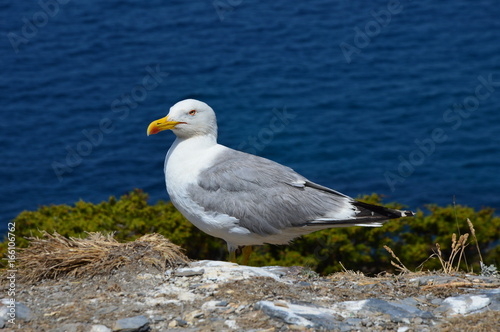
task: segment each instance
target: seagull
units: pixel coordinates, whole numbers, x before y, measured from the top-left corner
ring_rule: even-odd
[[[248,262],[252,246],[267,244],[281,245],[288,244],[295,238],[313,232],[330,228],[355,226],[378,227],[390,219],[413,216],[413,212],[393,209],[361,202],[339,192],[313,182],[288,167],[268,159],[232,149],[217,143],[217,122],[214,110],[204,102],[192,99],[185,99],[172,106],[167,116],[152,122],[147,129],[147,136],[169,129],[177,136],[166,156],[164,168],[167,191],[174,206],[193,224],[203,232],[226,241],[231,261],[236,261],[236,249],[242,249],[244,265]]]

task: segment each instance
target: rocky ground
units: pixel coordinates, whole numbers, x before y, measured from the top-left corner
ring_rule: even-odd
[[[153,268],[138,271],[126,266],[109,275],[78,279],[62,278],[31,283],[17,283],[16,288],[16,320],[9,322],[9,304],[5,298],[0,307],[0,323],[4,331],[177,331],[366,331],[496,331],[500,325],[500,278],[496,276],[422,274],[388,275],[370,278],[355,272],[337,273],[327,277],[321,277],[302,267],[251,267],[216,261],[195,261],[184,267],[164,273]]]

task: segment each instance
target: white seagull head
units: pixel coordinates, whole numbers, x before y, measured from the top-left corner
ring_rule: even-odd
[[[163,118],[154,121],[148,126],[147,133],[148,136],[164,130],[172,130],[177,137],[186,139],[196,136],[210,136],[217,137],[217,123],[215,113],[211,107],[205,103],[194,99],[187,99],[179,102],[172,106],[167,116]]]

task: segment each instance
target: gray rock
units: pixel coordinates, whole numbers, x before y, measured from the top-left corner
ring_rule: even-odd
[[[302,317],[288,307],[278,306],[272,302],[268,301],[260,301],[254,306],[256,310],[261,310],[265,313],[271,317],[278,318],[284,321],[289,324],[299,325],[312,328],[315,325],[311,321]]]
[[[342,332],[349,332],[353,331],[354,327],[348,324],[342,323],[336,328],[338,329]]]
[[[444,299],[437,298],[432,300],[431,299],[431,304],[436,305],[441,305],[441,303],[442,303]]]
[[[423,319],[419,317],[416,317],[413,321],[413,323],[419,325],[423,323]]]
[[[204,260],[200,261],[191,262],[189,268],[184,268],[186,269],[196,271],[204,270],[203,277],[207,280],[211,280],[215,282],[226,282],[247,279],[254,277],[270,277],[278,281],[279,281],[281,277],[282,269],[277,268],[275,269],[268,267],[265,268],[240,265],[234,263],[217,261]],[[173,274],[176,275],[182,269],[179,269]]]
[[[14,306],[9,299],[5,298],[0,301],[0,319],[7,321],[13,318],[26,321],[30,321],[32,316],[31,310],[23,304],[19,302],[14,302]]]
[[[424,319],[430,319],[434,316],[429,312],[420,310],[416,306],[408,304],[412,302],[410,301],[390,302],[374,298],[358,301],[347,301],[338,303],[332,306],[333,311],[345,317],[354,317],[379,316],[383,315],[387,316],[387,319],[394,322],[400,322],[408,324],[413,317],[420,317]]]
[[[206,271],[202,268],[180,268],[174,271],[174,275],[178,277],[183,277],[181,276],[187,277],[203,275],[205,272]]]
[[[335,316],[328,314],[323,313],[319,313],[315,315],[312,315],[304,314],[301,316],[312,322],[316,328],[323,328],[328,330],[332,330],[338,328],[339,328],[339,320],[337,320]]]
[[[402,310],[407,313],[406,317],[408,318],[412,318],[419,317],[425,319],[432,319],[433,317],[432,313],[430,312],[421,310],[417,308],[417,301],[413,299],[409,298],[408,299],[404,299],[400,301],[393,302],[389,302],[389,304]]]
[[[495,308],[500,307],[500,289],[496,289],[494,290],[486,291],[480,294],[466,294],[454,297],[449,297],[445,299],[439,307],[435,309],[435,312],[448,316],[452,316],[460,314],[465,314],[478,313]]]
[[[178,319],[175,319],[178,325],[182,327],[184,327],[188,325],[188,322],[187,321],[180,318],[176,318]]]
[[[292,267],[273,266],[263,266],[265,267],[260,267],[264,270],[281,277],[286,275],[294,268]]]
[[[149,329],[149,320],[145,316],[142,315],[133,317],[121,319],[115,322],[112,331],[129,332],[135,332],[135,331],[139,332],[148,331]]]
[[[227,308],[228,302],[229,301],[221,300],[212,300],[205,302],[201,307],[201,309],[208,312],[212,312],[218,310],[224,310]]]
[[[220,300],[219,302],[218,300],[216,304],[215,302],[215,306],[220,307],[225,307],[229,304],[228,301],[224,300]]]
[[[398,303],[403,304],[415,307],[420,304],[415,298],[404,298],[397,301],[395,302]]]
[[[301,305],[284,302],[259,301],[255,306],[256,309],[260,309],[268,315],[272,317],[278,318],[289,324],[297,325],[312,328],[337,329],[341,328],[340,320],[344,319],[335,314],[332,310],[326,308],[309,305]]]

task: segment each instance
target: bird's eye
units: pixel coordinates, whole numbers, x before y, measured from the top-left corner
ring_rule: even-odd
[[[191,110],[191,112],[190,110],[188,114],[192,116],[194,116],[196,114],[196,110]]]

